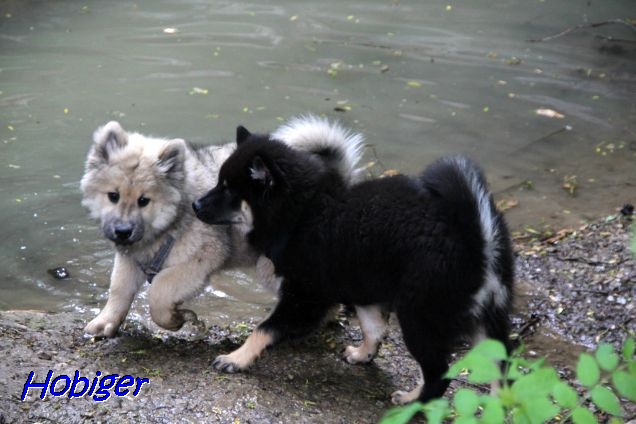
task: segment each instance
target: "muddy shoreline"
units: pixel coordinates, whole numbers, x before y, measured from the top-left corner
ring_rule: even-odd
[[[225,326],[211,326],[202,336],[187,327],[176,333],[160,333],[139,323],[126,324],[115,339],[97,340],[85,338],[81,330],[92,314],[0,311],[0,409],[0,423],[152,422],[157,423],[190,422],[251,423],[375,423],[390,406],[390,392],[415,385],[415,364],[406,354],[394,318],[387,339],[373,363],[363,366],[350,366],[341,359],[341,351],[347,344],[361,340],[355,318],[344,313],[318,333],[299,343],[282,345],[267,352],[248,373],[220,374],[209,366],[215,356],[238,347],[256,323],[229,323]],[[574,359],[578,353],[604,341],[618,345],[629,335],[636,335],[636,265],[629,248],[631,235],[624,217],[615,215],[582,227],[549,234],[514,233],[519,294],[514,319],[515,332],[522,338],[530,355],[544,356],[567,378],[573,378]],[[92,380],[97,372],[148,378],[150,383],[142,386],[137,396],[111,397],[101,403],[88,396],[77,398],[47,396],[44,401],[38,397],[41,390],[32,389],[24,402],[20,399],[30,371],[35,371],[35,381],[42,382],[51,369],[54,378],[62,374],[73,376],[75,371]],[[466,383],[457,380],[450,386],[454,389]],[[636,414],[630,404],[627,413]]]

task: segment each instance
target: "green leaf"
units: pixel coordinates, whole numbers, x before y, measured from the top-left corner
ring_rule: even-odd
[[[540,397],[533,397],[526,400],[522,401],[522,407],[526,416],[529,417],[531,423],[543,423],[548,421],[557,416],[560,411],[560,408],[553,404],[549,399]]]
[[[632,402],[636,402],[636,376],[630,374],[624,371],[615,371],[612,375],[612,382],[614,386],[620,395],[632,401]]]
[[[414,416],[423,409],[422,403],[418,402],[414,402],[410,404],[405,406],[396,407],[389,409],[381,419],[380,424],[404,424],[409,423]]]
[[[600,371],[598,366],[596,362],[592,356],[586,353],[582,353],[579,358],[577,365],[576,372],[577,378],[581,384],[587,387],[591,387],[598,383],[600,376]]]
[[[628,338],[625,342],[623,346],[622,353],[623,359],[626,361],[632,361],[636,350],[636,341],[632,338]],[[636,243],[636,231],[635,232],[634,243]],[[636,230],[636,226],[634,226],[635,230]],[[635,253],[636,256],[636,250],[634,253]]]
[[[486,339],[477,344],[471,351],[476,354],[495,360],[503,360],[507,358],[507,353],[503,343],[497,340],[490,339]]]
[[[471,370],[467,381],[478,384],[483,383],[488,383],[501,378],[502,376],[501,369],[493,360],[475,353],[471,351],[463,358],[451,366],[445,377],[449,378],[453,378],[457,376],[465,369]]]
[[[500,424],[504,422],[505,418],[505,413],[500,399],[496,397],[489,396],[482,397],[484,406],[481,417],[481,422],[487,424]]]
[[[515,423],[528,423],[532,424],[539,423],[543,423],[552,419],[560,412],[560,408],[554,405],[551,401],[546,398],[536,397],[538,398],[528,399],[525,401],[515,409],[512,422]]]
[[[578,403],[578,396],[575,390],[567,384],[561,381],[560,381],[553,387],[553,394],[554,398],[561,407],[566,408],[571,410],[577,407]]]
[[[476,367],[472,369],[468,377],[469,382],[478,384],[489,383],[496,380],[500,380],[502,377],[501,368],[495,363],[486,361],[480,367]]]
[[[572,421],[576,424],[597,424],[598,422],[595,417],[587,408],[581,407],[577,407],[572,414]]]
[[[457,391],[454,397],[454,405],[457,412],[462,416],[474,416],[476,411],[479,406],[479,397],[473,390],[462,388]]]
[[[545,367],[526,375],[520,378],[512,384],[511,388],[516,398],[519,402],[523,402],[528,399],[538,398],[536,397],[546,398],[553,393],[554,386],[559,382],[559,378],[557,372],[552,368]]]
[[[595,354],[596,359],[598,363],[602,369],[610,372],[614,370],[618,365],[620,357],[614,352],[612,345],[605,343],[599,345],[597,350]]]
[[[480,421],[474,416],[459,416],[454,419],[454,424],[476,424]]]
[[[602,410],[609,413],[613,415],[619,416],[622,414],[619,401],[615,394],[609,389],[600,385],[593,388],[590,393],[592,401]]]
[[[428,424],[441,424],[445,418],[449,416],[450,412],[449,405],[447,400],[442,398],[429,401],[423,408]]]

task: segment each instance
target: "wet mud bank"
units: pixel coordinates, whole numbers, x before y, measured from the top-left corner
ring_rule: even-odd
[[[229,323],[225,326],[210,326],[205,334],[194,334],[194,329],[187,326],[177,333],[159,332],[140,323],[129,322],[114,339],[96,340],[85,338],[81,329],[90,317],[79,314],[32,311],[4,311],[0,315],[0,423],[19,422],[102,422],[115,423],[120,422],[325,423],[376,423],[390,406],[391,391],[415,385],[416,367],[404,348],[395,320],[377,358],[370,365],[352,366],[341,360],[341,352],[347,344],[359,342],[361,337],[355,318],[343,312],[320,332],[299,343],[282,345],[270,350],[247,373],[221,374],[209,367],[214,358],[239,346],[256,323]],[[604,340],[619,346],[629,335],[636,335],[636,265],[630,250],[631,234],[621,216],[615,216],[582,227],[549,234],[516,234],[518,292],[513,331],[525,342],[529,355],[545,356],[566,378],[572,378],[576,355]],[[120,395],[129,388],[128,395],[118,396],[112,387],[106,400],[96,401],[96,393],[70,398],[68,392],[57,398],[49,394],[40,400],[41,388],[30,388],[24,402],[21,397],[32,370],[34,383],[44,383],[50,370],[52,380],[61,375],[69,376],[70,385],[76,372],[90,381],[117,374]],[[148,379],[135,396],[125,377]],[[55,387],[62,392],[67,380],[60,379]],[[455,381],[451,391],[467,383]]]

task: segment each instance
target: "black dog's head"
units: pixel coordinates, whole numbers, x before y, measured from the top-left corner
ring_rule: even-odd
[[[237,149],[224,163],[220,169],[217,186],[192,204],[197,217],[208,224],[243,224],[249,226],[251,230],[270,232],[279,230],[281,226],[291,224],[306,199],[313,195],[322,176],[332,173],[320,159],[314,155],[293,149],[281,142],[270,139],[268,135],[253,134],[240,125],[237,129]]]

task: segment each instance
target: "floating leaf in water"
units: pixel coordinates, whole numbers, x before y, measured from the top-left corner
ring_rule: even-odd
[[[298,20],[299,16],[298,18],[298,15],[294,15],[290,17],[290,21],[293,21],[291,22]]]
[[[562,188],[566,190],[572,196],[574,196],[576,191],[578,188],[577,179],[576,175],[567,175],[563,177],[563,181]]]
[[[448,11],[452,11],[452,5],[448,4],[450,5],[446,5],[445,10]]]
[[[506,60],[506,63],[509,65],[520,65],[522,62],[522,60],[516,57],[511,57],[510,59]]]
[[[64,108],[63,112],[65,113],[63,114],[68,114],[69,113],[69,109],[68,108]]]
[[[420,88],[422,87],[422,83],[421,82],[412,80],[407,82],[407,86],[413,88]]]
[[[176,28],[170,27],[162,29],[164,30],[162,31],[167,34],[174,34],[178,33],[178,29]]]
[[[554,110],[546,108],[538,108],[540,109],[536,109],[535,113],[538,115],[547,117],[552,118],[562,119],[566,116]]]
[[[197,87],[195,87],[188,93],[191,95],[207,95],[208,93],[208,89],[201,88]]]

